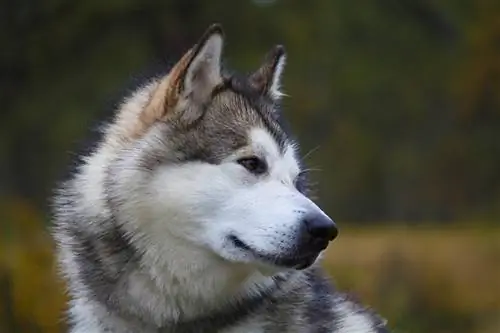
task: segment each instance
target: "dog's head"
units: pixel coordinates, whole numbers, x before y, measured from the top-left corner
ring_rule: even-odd
[[[337,235],[336,225],[303,191],[303,170],[299,161],[296,143],[288,137],[279,121],[280,78],[285,64],[285,50],[278,45],[269,53],[261,67],[250,75],[238,78],[233,75],[224,74],[221,68],[221,56],[223,45],[223,33],[220,25],[211,26],[198,43],[185,54],[166,76],[158,78],[140,90],[123,104],[114,122],[108,129],[106,142],[101,149],[108,150],[113,157],[109,162],[106,180],[107,199],[114,213],[137,237],[153,243],[165,242],[165,248],[172,238],[209,250],[228,261],[242,263],[254,263],[299,269],[308,267]]]

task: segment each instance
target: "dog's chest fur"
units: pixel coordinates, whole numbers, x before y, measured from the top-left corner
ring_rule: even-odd
[[[99,247],[106,247],[105,256],[109,255],[116,241],[116,236],[110,239],[99,239],[100,246],[83,248],[91,261],[74,260],[83,253],[74,253],[67,262],[77,271],[85,271],[89,274],[101,274],[106,266],[107,278],[97,275],[92,276],[92,281],[101,281],[97,284],[85,280],[72,278],[72,292],[75,299],[72,304],[73,333],[93,332],[150,333],[247,333],[267,332],[354,333],[386,332],[383,321],[371,312],[334,290],[327,278],[323,276],[321,269],[316,266],[301,272],[291,272],[280,276],[259,290],[249,288],[230,306],[218,305],[212,309],[201,307],[201,301],[191,303],[182,297],[184,287],[178,282],[163,280],[164,285],[162,289],[151,279],[149,274],[144,274],[131,250],[127,254],[121,253],[125,260],[109,260],[104,263]],[[193,294],[206,292],[206,296],[210,297],[206,280],[192,279],[190,286]],[[185,311],[192,309],[192,318],[176,322],[180,317],[188,315]],[[84,244],[91,241],[73,238],[73,245]],[[121,271],[120,277],[113,281],[113,272]],[[98,267],[101,261],[106,265]],[[163,274],[157,271],[153,274]]]
[[[55,198],[54,235],[57,242],[59,264],[68,282],[71,333],[378,333],[387,332],[385,322],[370,310],[335,290],[315,261],[319,254],[335,236],[329,235],[324,247],[315,247],[309,230],[310,212],[325,215],[307,195],[295,144],[284,128],[278,108],[280,77],[284,63],[284,49],[278,46],[260,69],[244,80],[223,77],[220,64],[223,40],[220,28],[212,27],[196,46],[186,53],[166,76],[154,79],[130,96],[120,107],[115,118],[104,131],[104,138],[90,155],[82,158],[82,163],[70,180],[62,184]]]

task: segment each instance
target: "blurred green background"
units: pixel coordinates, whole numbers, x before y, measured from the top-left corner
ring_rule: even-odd
[[[64,172],[77,143],[114,102],[126,83],[155,61],[173,62],[196,41],[211,22],[222,22],[227,34],[226,57],[229,67],[249,72],[257,67],[265,52],[275,43],[284,43],[289,55],[284,80],[288,118],[306,153],[308,166],[319,171],[312,173],[320,203],[342,228],[339,239],[329,248],[325,266],[340,287],[353,292],[381,312],[398,332],[455,333],[500,333],[500,0],[444,0],[308,1],[292,0],[190,1],[110,0],[106,1],[20,0],[0,0],[0,332],[63,332],[64,286],[55,276],[52,242],[46,228],[50,222],[48,200],[56,182]]]

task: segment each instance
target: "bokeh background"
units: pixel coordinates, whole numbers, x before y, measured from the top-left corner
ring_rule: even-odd
[[[397,332],[456,333],[500,333],[500,0],[427,0],[325,1],[279,0],[204,1],[96,0],[76,1],[50,0],[1,0],[0,13],[0,332],[64,332],[64,284],[56,278],[53,260],[53,244],[46,230],[50,222],[48,200],[56,181],[63,175],[77,144],[113,103],[129,80],[159,61],[172,62],[197,40],[210,23],[222,22],[227,34],[226,63],[232,68],[250,72],[257,67],[265,52],[278,42],[285,45],[289,55],[283,86],[290,97],[284,101],[291,126],[301,141],[315,183],[320,203],[342,228],[339,239],[330,246],[324,265],[340,288],[351,291],[386,317]]]

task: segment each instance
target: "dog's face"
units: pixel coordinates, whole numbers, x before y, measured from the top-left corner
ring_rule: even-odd
[[[113,162],[108,181],[111,205],[122,217],[133,221],[133,228],[141,237],[168,247],[168,239],[174,238],[207,249],[228,261],[242,263],[252,263],[300,269],[310,266],[338,233],[334,223],[322,210],[304,194],[303,174],[295,144],[285,133],[278,120],[279,81],[284,63],[284,50],[277,46],[267,57],[262,67],[250,76],[241,79],[221,74],[220,62],[223,40],[221,28],[213,26],[205,34],[198,44],[185,55],[166,77],[160,79],[149,91],[139,114],[118,116],[117,124],[121,137],[130,137],[127,147]]]

